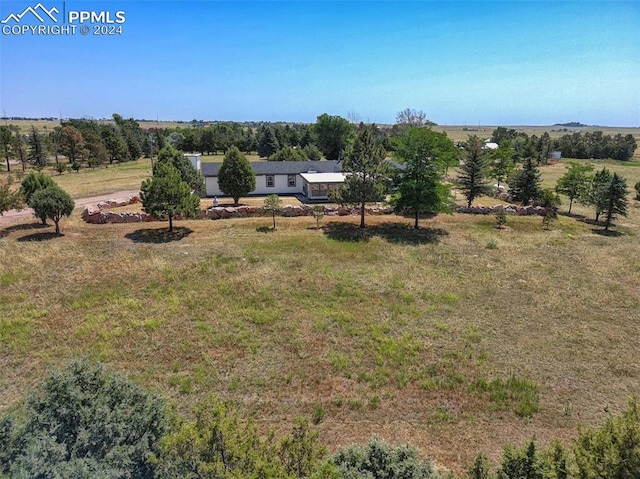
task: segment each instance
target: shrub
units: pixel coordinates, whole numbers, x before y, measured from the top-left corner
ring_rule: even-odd
[[[603,426],[598,429],[586,428],[581,431],[574,448],[575,459],[580,479],[597,479],[601,478],[620,479],[630,479],[639,477],[640,471],[640,409],[635,399],[629,401],[627,410],[619,417],[609,417]]]
[[[639,201],[640,201],[640,181],[638,181],[634,186],[634,187],[636,194],[635,199]]]
[[[23,409],[0,419],[0,472],[12,477],[153,478],[153,469],[148,460],[158,451],[159,439],[168,430],[164,404],[159,397],[134,384],[121,375],[107,371],[99,364],[84,360],[73,362],[61,371],[51,373],[36,390],[29,395]]]
[[[345,479],[374,478],[432,479],[437,479],[441,477],[434,472],[429,462],[419,460],[417,450],[409,445],[392,446],[374,436],[366,445],[353,445],[345,449],[341,449],[331,457],[330,462],[337,466],[341,477]]]

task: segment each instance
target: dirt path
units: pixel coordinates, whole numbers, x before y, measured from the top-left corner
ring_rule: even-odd
[[[118,191],[110,194],[90,197],[86,198],[75,199],[75,207],[80,208],[88,205],[92,205],[102,201],[113,200],[130,197],[130,196],[139,195],[139,191],[133,190],[126,190],[124,191]],[[4,213],[4,215],[0,217],[0,225],[31,218],[33,218],[33,211],[29,208],[21,210],[10,210]]]

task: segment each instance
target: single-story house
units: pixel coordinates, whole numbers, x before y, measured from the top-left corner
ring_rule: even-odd
[[[331,189],[344,182],[345,176],[342,172],[341,162],[335,161],[308,161],[301,162],[284,162],[274,161],[254,162],[250,163],[256,175],[256,188],[249,194],[254,195],[268,195],[272,194],[285,195],[299,195],[308,200],[327,200]],[[223,163],[215,163],[203,162],[200,167],[206,183],[206,193],[207,197],[224,196],[218,185],[218,171]]]

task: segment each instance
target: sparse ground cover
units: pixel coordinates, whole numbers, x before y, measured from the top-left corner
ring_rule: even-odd
[[[160,391],[185,413],[209,390],[234,401],[266,427],[287,430],[295,416],[312,417],[329,447],[365,441],[375,432],[390,442],[409,442],[440,464],[460,473],[480,449],[497,459],[505,443],[519,444],[534,435],[541,441],[575,437],[579,424],[600,424],[608,412],[621,412],[629,396],[640,391],[639,337],[640,283],[639,203],[631,201],[628,218],[618,220],[619,236],[604,236],[586,220],[561,215],[546,232],[539,217],[508,217],[506,229],[496,230],[494,216],[444,215],[422,221],[423,230],[411,232],[409,218],[390,216],[368,218],[368,230],[359,232],[356,218],[324,218],[318,231],[312,218],[280,218],[275,233],[266,228],[270,218],[177,222],[175,235],[166,235],[166,224],[90,225],[81,222],[78,209],[63,226],[65,237],[54,239],[33,220],[1,226],[0,238],[0,411],[13,407],[49,367],[63,364],[71,357],[90,355]],[[110,168],[56,176],[74,196],[106,191],[98,174],[111,175],[123,168],[132,176],[118,181],[139,185],[149,160]],[[638,165],[606,162],[607,167],[624,175],[632,186],[640,177]],[[541,168],[546,185],[552,186],[564,171],[563,164]],[[574,212],[591,219],[593,212],[577,205]]]

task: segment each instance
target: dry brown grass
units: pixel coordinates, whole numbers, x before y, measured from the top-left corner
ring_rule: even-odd
[[[561,215],[546,232],[539,217],[509,217],[505,230],[496,230],[493,216],[443,215],[421,221],[426,230],[415,233],[405,227],[412,219],[393,216],[369,217],[366,235],[356,229],[357,218],[324,218],[318,231],[312,218],[278,218],[278,231],[270,232],[270,218],[177,222],[175,235],[166,234],[166,224],[90,225],[81,222],[78,211],[62,224],[63,238],[53,238],[29,220],[0,228],[0,388],[0,411],[17,403],[45,372],[75,356],[90,355],[128,373],[143,384],[157,388],[186,415],[198,399],[211,390],[240,404],[266,426],[285,430],[295,416],[309,415],[320,402],[327,415],[319,426],[322,438],[332,448],[377,434],[389,441],[410,442],[446,467],[460,473],[479,449],[497,458],[504,443],[519,443],[534,435],[541,441],[575,436],[578,425],[599,423],[607,410],[622,410],[628,395],[640,392],[639,348],[640,210],[633,202],[629,217],[618,222],[622,236],[601,236],[589,223]],[[476,378],[507,378],[514,374],[539,386],[539,412],[527,420],[516,416],[513,403],[502,407],[472,389]],[[562,173],[561,166],[543,167],[544,180],[551,181]],[[637,178],[640,167],[613,165],[629,178]],[[80,192],[81,182],[65,185]],[[592,214],[578,206],[576,213]]]

